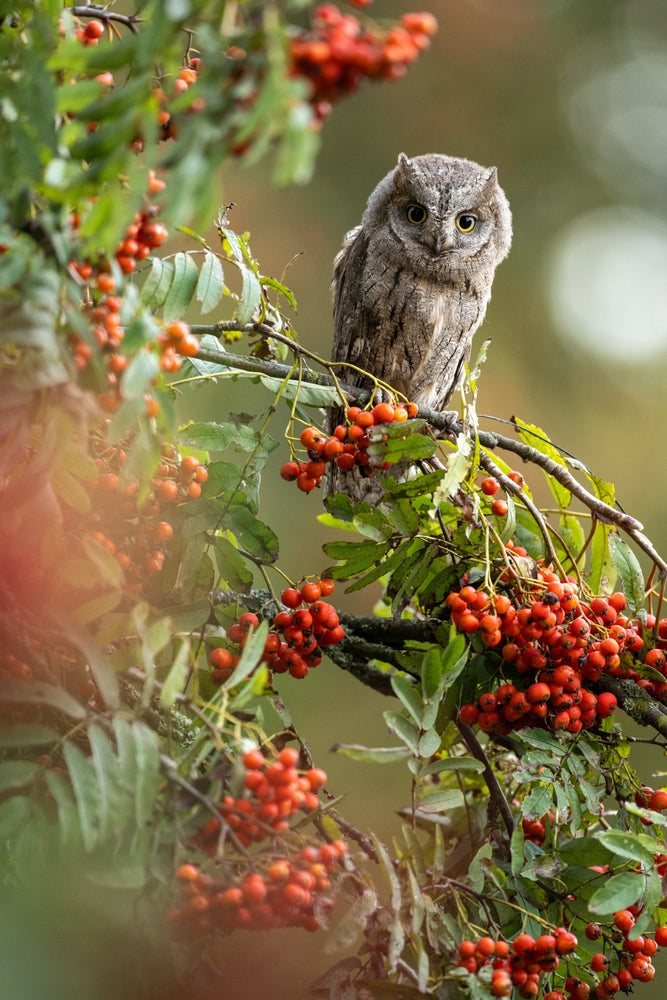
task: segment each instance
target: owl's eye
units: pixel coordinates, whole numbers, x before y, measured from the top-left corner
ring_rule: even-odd
[[[424,206],[415,203],[407,206],[406,211],[406,217],[409,223],[413,225],[420,225],[426,220],[428,213]]]
[[[476,217],[468,213],[463,213],[456,218],[456,225],[460,232],[467,234],[474,230],[476,223]]]

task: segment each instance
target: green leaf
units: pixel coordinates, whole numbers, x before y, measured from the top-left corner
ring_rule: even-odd
[[[77,804],[84,847],[87,852],[91,852],[97,843],[98,835],[98,817],[99,789],[94,770],[90,761],[74,743],[66,741],[63,748],[63,753],[68,769]]]
[[[213,545],[218,570],[227,587],[236,592],[243,594],[249,593],[253,582],[253,575],[243,557],[228,539],[223,536],[216,536]]]
[[[45,726],[35,723],[16,723],[16,724],[0,727],[0,749],[9,748],[26,748],[55,742],[60,738],[56,731]]]
[[[246,267],[241,267],[242,279],[242,288],[236,317],[240,325],[244,325],[252,321],[255,314],[259,309],[262,297],[261,286],[255,273]]]
[[[444,771],[473,771],[481,774],[484,770],[484,764],[480,761],[474,758],[468,757],[451,757],[429,762],[421,767],[418,773],[420,778]]]
[[[594,834],[595,838],[615,855],[634,861],[639,861],[649,869],[653,867],[653,853],[642,845],[638,837],[614,829],[599,831]]]
[[[0,698],[13,702],[39,704],[47,705],[70,716],[75,719],[83,719],[87,715],[84,706],[63,689],[37,680],[25,680],[2,677],[0,681]]]
[[[433,646],[426,653],[423,658],[420,672],[422,689],[424,696],[427,700],[432,698],[438,693],[443,675],[443,666],[440,647]]]
[[[272,563],[276,560],[279,550],[279,542],[277,537],[270,527],[256,517],[248,507],[232,506],[228,514],[228,523],[243,548],[263,563]]]
[[[157,738],[154,732],[141,722],[134,722],[131,726],[135,749],[136,773],[135,800],[135,812],[136,822],[140,827],[151,821],[157,796],[161,782],[159,754]]]
[[[178,252],[173,260],[174,268],[173,279],[163,305],[163,314],[166,321],[181,319],[191,302],[199,279],[199,274],[196,264],[190,255],[184,252]]]
[[[123,572],[118,562],[99,542],[90,536],[81,537],[81,545],[86,555],[95,566],[103,582],[113,587],[120,587],[123,581]]]
[[[639,873],[623,872],[608,877],[601,887],[595,891],[589,900],[588,906],[591,913],[598,914],[608,914],[635,904],[642,896],[646,881],[645,877]]]
[[[66,849],[79,853],[82,849],[82,841],[81,826],[77,807],[70,784],[62,774],[48,768],[45,772],[46,784],[57,806],[61,845]]]
[[[423,812],[441,812],[461,808],[464,804],[464,797],[461,789],[439,789],[420,796],[419,805],[419,810]]]
[[[377,747],[373,748],[349,744],[336,744],[332,747],[333,751],[352,760],[367,763],[392,763],[401,762],[411,757],[410,751],[404,747]]]
[[[25,796],[19,795],[15,795],[5,801],[0,803],[0,842],[5,841],[14,836],[30,820],[30,800]]]
[[[181,643],[160,691],[160,701],[168,708],[173,706],[178,696],[183,690],[188,675],[190,646],[187,639]]]
[[[439,750],[441,742],[441,737],[435,728],[428,728],[422,735],[419,740],[418,751],[420,757],[425,758],[430,758]]]
[[[141,290],[141,301],[145,307],[154,310],[162,306],[166,298],[174,278],[175,269],[172,261],[153,257],[151,264],[151,270]]]
[[[609,544],[610,526],[598,521],[593,534],[590,549],[590,567],[588,575],[588,584],[593,594],[609,593],[613,588],[617,575],[611,558]]]
[[[417,461],[432,457],[438,447],[437,443],[431,436],[417,433],[410,433],[407,429],[411,422],[395,425],[382,426],[376,429],[371,428],[369,435],[371,443],[368,448],[369,455],[380,458],[385,462],[396,464],[407,461]]]
[[[10,789],[22,787],[27,784],[40,772],[41,768],[37,763],[26,760],[5,760],[0,763],[0,792]]]
[[[391,677],[390,683],[394,692],[408,711],[417,725],[420,726],[423,712],[425,707],[414,682],[403,675],[396,674]]]
[[[261,661],[266,640],[269,630],[269,623],[266,619],[259,623],[256,630],[248,634],[238,663],[230,677],[225,683],[225,688],[229,689],[235,686],[252,672]]]
[[[98,786],[98,809],[99,827],[98,831],[100,839],[105,839],[112,831],[120,832],[131,815],[133,802],[133,798],[121,789],[119,782],[119,773],[117,756],[106,733],[97,725],[93,723],[88,728],[88,736],[92,753],[92,759]]]
[[[221,300],[224,289],[224,275],[222,265],[218,256],[208,250],[205,255],[205,259],[199,274],[196,291],[196,297],[200,305],[200,311],[203,316],[214,309]]]
[[[348,579],[368,569],[372,566],[376,567],[391,547],[389,542],[378,543],[371,540],[365,540],[361,542],[335,541],[324,543],[323,548],[326,555],[340,561],[342,565],[332,568],[331,575],[336,579],[341,580]]]
[[[555,446],[553,446],[547,434],[538,426],[526,423],[514,417],[514,423],[523,441],[531,447],[545,455],[558,465],[565,467],[565,462],[561,454]],[[545,475],[550,489],[559,507],[567,509],[571,500],[571,493],[555,479],[545,471]]]
[[[89,513],[92,507],[92,503],[90,495],[79,480],[62,467],[58,467],[53,470],[50,480],[51,485],[55,493],[61,500],[78,513],[85,515]]]
[[[393,529],[388,523],[386,517],[377,511],[366,513],[360,513],[354,516],[353,521],[354,526],[359,534],[378,542],[383,542],[391,537],[393,533]]]
[[[628,602],[628,614],[635,615],[643,606],[644,602],[645,586],[641,567],[634,553],[623,539],[616,532],[610,532],[608,541],[612,561],[621,581],[624,593]]]
[[[388,711],[384,713],[384,718],[388,728],[406,744],[416,757],[418,754],[419,732],[417,727],[404,716],[399,713]]]

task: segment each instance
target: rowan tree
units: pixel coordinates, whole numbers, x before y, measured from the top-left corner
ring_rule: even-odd
[[[110,6],[16,3],[0,20],[2,204],[0,270],[0,588],[1,834],[5,883],[18,888],[34,865],[75,864],[81,877],[133,901],[138,942],[158,924],[169,934],[178,990],[220,937],[277,928],[339,936],[346,958],[324,957],[314,997],[608,997],[652,979],[655,950],[666,945],[667,789],[645,785],[634,769],[630,716],[660,760],[667,744],[667,617],[663,607],[666,565],[636,519],[616,506],[613,486],[558,449],[542,429],[516,419],[507,436],[482,430],[474,407],[484,351],[468,371],[457,415],[424,411],[372,378],[369,392],[347,387],[344,369],[315,354],[294,327],[294,294],[281,280],[263,274],[246,235],[234,231],[226,207],[211,206],[209,176],[223,159],[272,159],[277,183],[305,182],[315,165],[318,137],[333,104],[365,82],[399,78],[427,46],[437,24],[430,13],[406,13],[392,25],[332,4],[234,4],[220,0],[160,4],[149,0],[129,14]],[[290,691],[316,670],[344,670],[386,697],[387,746],[339,745],[337,751],[381,771],[386,761],[405,764],[403,828],[391,845],[353,824],[289,714]],[[296,581],[280,569],[280,537],[260,513],[266,489],[344,533],[309,555]],[[315,509],[313,498],[331,463],[382,479],[383,503],[373,506],[338,492]],[[264,404],[251,415],[224,411],[229,381],[258,385]],[[374,587],[383,593],[373,617],[338,613],[336,595]],[[220,387],[220,418],[197,422],[187,416],[195,390],[205,382]],[[261,481],[273,450],[283,457],[280,477]],[[179,228],[190,247],[170,253],[167,238]],[[344,420],[328,434],[326,410],[343,407]],[[548,510],[533,497],[536,481],[551,493]],[[397,463],[412,463],[413,475],[391,477]],[[215,217],[215,240],[197,235]]]

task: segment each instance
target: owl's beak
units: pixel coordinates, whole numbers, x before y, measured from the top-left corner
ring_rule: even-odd
[[[439,256],[450,251],[452,248],[452,244],[443,225],[437,229],[435,235],[435,239],[433,249],[434,256]]]

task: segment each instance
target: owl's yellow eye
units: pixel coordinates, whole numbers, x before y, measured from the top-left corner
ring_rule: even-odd
[[[406,217],[409,223],[413,225],[420,225],[426,220],[428,213],[424,206],[415,203],[408,205],[406,212]]]
[[[467,234],[474,230],[476,223],[476,217],[468,213],[463,213],[456,218],[456,225],[460,232]]]

